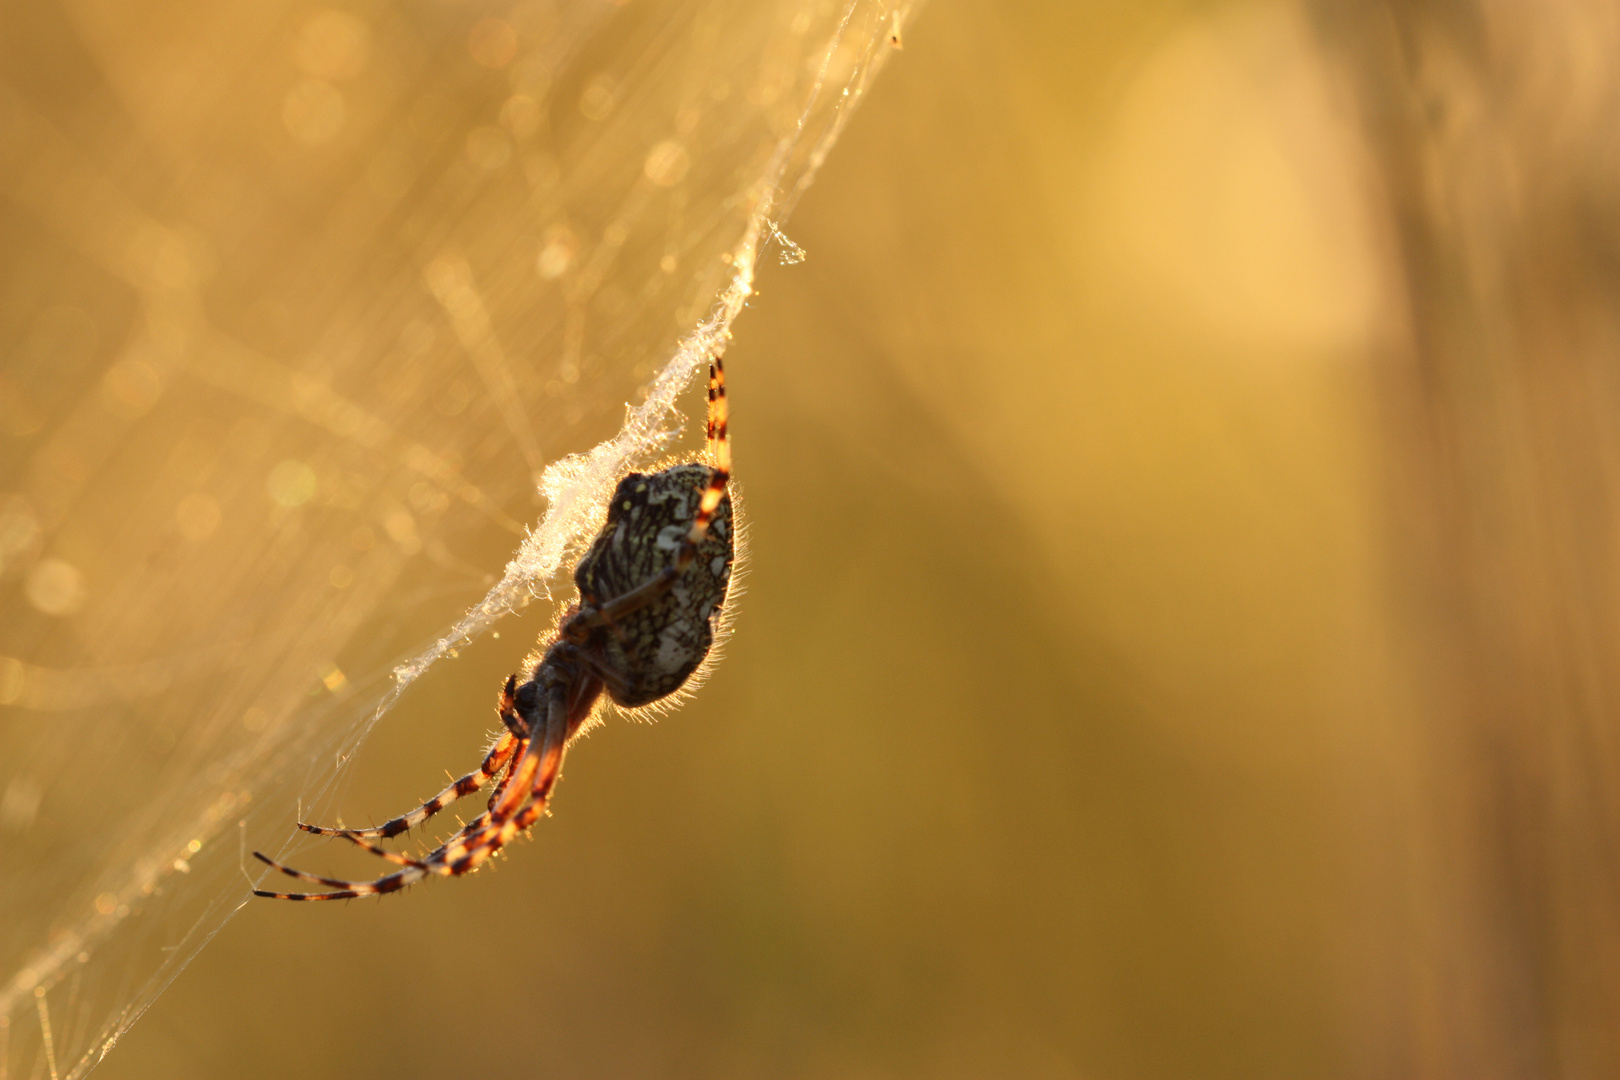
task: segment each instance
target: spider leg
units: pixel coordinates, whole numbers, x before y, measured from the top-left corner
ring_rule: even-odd
[[[443,875],[448,872],[435,863],[450,845],[472,835],[483,827],[490,817],[490,811],[486,811],[465,827],[452,840],[421,859],[414,859],[382,848],[348,831],[334,831],[338,835],[387,860],[406,867],[415,873],[401,871],[369,882],[358,882],[322,877],[293,869],[256,851],[255,857],[276,869],[297,879],[331,886],[339,891],[320,893],[281,893],[265,890],[253,890],[256,896],[275,899],[300,900],[345,899],[396,891],[434,873]],[[517,758],[509,755],[506,774],[499,783],[490,800],[492,806],[511,782],[518,763]]]
[[[436,871],[426,866],[411,866],[373,881],[361,882],[322,877],[291,868],[255,851],[255,857],[273,868],[298,880],[329,886],[338,891],[319,893],[280,893],[255,889],[254,895],[267,898],[294,900],[321,900],[342,899],[393,892],[406,887]]]
[[[339,834],[361,849],[378,856],[389,862],[403,866],[424,866],[423,861],[406,855],[389,850],[361,837],[350,834]]]
[[[477,834],[464,841],[446,846],[443,857],[449,875],[460,875],[475,869],[507,844],[518,833],[530,827],[545,813],[565,755],[567,739],[567,711],[565,694],[554,693],[548,711],[542,750],[537,758],[539,765],[535,772],[527,803],[521,810],[504,815],[492,813],[492,821]]]
[[[729,438],[729,408],[726,394],[723,364],[719,356],[714,356],[710,368],[708,395],[707,444],[712,462],[710,480],[701,498],[699,509],[694,518],[692,529],[682,549],[679,569],[684,570],[694,557],[697,545],[701,543],[724,495],[733,468]]]
[[[515,710],[515,694],[517,683],[516,675],[510,675],[502,690],[499,700],[498,711],[503,723],[511,734],[519,740],[527,740],[529,736],[528,724],[518,716]]]
[[[480,789],[513,757],[520,740],[507,730],[496,742],[486,755],[478,769],[456,780],[436,796],[418,808],[376,827],[354,829],[319,826],[301,822],[297,823],[298,828],[311,834],[327,836],[390,838],[404,832],[423,822],[459,799]]]
[[[543,797],[538,797],[533,800],[503,828],[505,838],[497,837],[489,842],[492,846],[490,850],[474,853],[475,862],[469,869],[493,854],[514,836],[531,828],[547,810],[549,806],[549,787]],[[458,874],[466,871],[452,865],[451,874]]]
[[[731,473],[732,461],[729,438],[729,410],[725,387],[723,364],[719,356],[714,356],[709,369],[707,440],[711,463],[709,480],[703,491],[689,534],[684,538],[673,562],[650,580],[598,607],[580,610],[568,623],[580,630],[608,625],[659,599],[692,563],[725,494]]]
[[[284,893],[255,889],[254,896],[297,901],[347,899],[398,891],[430,875],[446,876],[453,872],[440,860],[436,861],[432,855],[418,860],[385,850],[357,837],[346,837],[363,848],[402,865],[406,868],[367,882],[330,878],[301,871],[274,860],[259,851],[252,852],[255,857],[274,869],[298,880],[328,886],[337,891],[318,893]]]
[[[490,810],[486,810],[464,826],[450,839],[428,854],[414,858],[390,851],[371,843],[352,832],[341,831],[337,834],[366,850],[398,865],[428,867],[441,857],[449,846],[473,835],[484,827],[490,819]],[[508,760],[505,776],[497,783],[490,797],[490,806],[494,805],[511,781],[518,759],[514,756]],[[519,740],[519,748],[526,748],[528,739]]]
[[[425,859],[415,860],[400,871],[369,881],[334,879],[299,871],[255,851],[255,858],[297,880],[328,886],[335,891],[320,893],[282,893],[254,889],[255,896],[291,900],[328,900],[353,898],[398,891],[430,875],[451,876],[468,873],[494,854],[522,828],[528,827],[541,815],[560,768],[566,741],[566,690],[554,689],[549,705],[541,753],[535,753],[532,741],[503,783],[504,788],[488,812],[489,822],[466,838],[453,841]]]

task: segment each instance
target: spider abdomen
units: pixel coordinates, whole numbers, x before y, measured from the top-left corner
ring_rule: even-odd
[[[585,648],[596,654],[598,667],[614,676],[605,680],[608,694],[621,707],[646,705],[677,691],[705,659],[714,641],[714,626],[725,601],[735,554],[730,492],[724,493],[692,560],[661,597],[605,626],[596,628]],[[691,527],[712,473],[708,465],[688,462],[648,474],[632,473],[620,480],[610,504],[606,523],[576,567],[575,580],[583,602],[596,607],[629,593],[672,566]]]

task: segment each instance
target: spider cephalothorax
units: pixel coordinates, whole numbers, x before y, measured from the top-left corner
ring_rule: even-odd
[[[525,682],[510,677],[501,691],[497,709],[507,730],[487,753],[479,769],[459,779],[423,806],[373,829],[343,829],[298,823],[301,830],[320,835],[340,836],[405,868],[367,883],[326,878],[294,870],[255,851],[256,857],[289,876],[335,889],[325,893],[277,893],[255,889],[256,895],[284,899],[337,899],[396,891],[429,875],[454,876],[476,868],[544,814],[568,744],[593,713],[603,692],[618,706],[633,708],[651,704],[679,690],[708,656],[731,578],[736,545],[729,488],[730,460],[723,369],[717,357],[710,369],[708,435],[709,461],[678,464],[650,473],[629,473],[617,485],[603,527],[574,570],[580,599],[568,608]],[[445,844],[419,859],[378,847],[369,838],[395,837],[485,784],[504,769],[487,810]]]

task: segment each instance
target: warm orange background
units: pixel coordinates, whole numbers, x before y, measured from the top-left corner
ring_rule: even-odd
[[[653,727],[613,721],[573,749],[553,816],[493,871],[374,904],[248,906],[203,951],[102,1066],[102,1076],[1014,1077],[1191,1078],[1612,1075],[1619,968],[1614,916],[1615,401],[1615,29],[1595,4],[933,3],[918,18],[785,229],[809,260],[766,267],[726,359],[752,560],[728,654],[696,698]],[[525,118],[478,128],[476,13],[447,4],[364,8],[369,26],[446,24],[438,51],[371,61],[438,87],[408,141],[337,52],[296,54],[312,9],[277,7],[261,100],[194,100],[184,80],[237,61],[210,46],[249,33],[184,4],[148,16],[89,1],[4,15],[0,74],[117,181],[111,194],[87,180],[79,218],[33,186],[41,144],[16,125],[5,139],[0,319],[9,491],[85,394],[138,409],[147,390],[110,370],[135,305],[93,253],[108,200],[125,199],[201,238],[147,251],[147,312],[198,325],[151,296],[201,295],[211,324],[459,460],[496,511],[396,485],[419,538],[376,509],[371,540],[349,539],[405,459],[386,447],[375,471],[324,448],[333,426],[218,429],[253,382],[190,391],[170,419],[88,457],[78,500],[5,566],[0,652],[104,682],[143,634],[193,651],[237,617],[257,635],[353,617],[342,669],[371,677],[454,621],[516,546],[510,523],[536,517],[525,468],[608,436],[650,361],[630,348],[556,360],[568,313],[524,306],[549,245],[579,242],[511,202],[409,184],[424,144],[533,185],[576,183],[502,142]],[[220,766],[238,729],[208,721],[206,746],[173,709],[248,708],[252,651],[173,706],[139,697],[0,709],[9,754],[48,782],[33,811],[22,788],[0,845],[6,903],[45,924],[68,891],[46,849],[104,829],[95,802]],[[538,608],[420,681],[366,745],[334,807],[354,820],[400,812],[475,759],[495,691],[547,616]],[[524,448],[453,341],[415,255],[435,229],[468,237],[536,439]],[[265,474],[279,457],[313,461],[322,493],[347,475],[356,501],[300,527],[337,540],[250,547],[286,525],[303,473]],[[83,502],[154,475],[172,476],[139,552]],[[718,282],[683,267],[649,348],[670,346]],[[117,102],[171,143],[146,172],[119,158]],[[263,679],[322,701],[311,658],[290,647]],[[324,872],[373,872],[360,855],[307,843],[297,861]],[[284,572],[245,612],[216,583]],[[84,784],[62,763],[80,741],[107,739]],[[79,568],[87,598],[33,569],[50,556]],[[163,588],[129,585],[134,559],[164,566]],[[591,308],[591,327],[611,326],[622,295]],[[379,589],[354,612],[327,597]],[[654,55],[685,29],[646,30]],[[77,53],[17,45],[80,39]],[[290,798],[254,818],[292,820]],[[590,120],[592,85],[569,85]]]

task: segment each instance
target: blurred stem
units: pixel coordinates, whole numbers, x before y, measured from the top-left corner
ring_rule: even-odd
[[[1617,201],[1612,125],[1620,99],[1620,67],[1593,58],[1618,56],[1615,25],[1600,3],[1449,0],[1377,3],[1314,0],[1320,37],[1348,74],[1364,127],[1375,185],[1385,201],[1407,330],[1385,373],[1395,561],[1393,617],[1418,695],[1418,765],[1405,820],[1402,913],[1387,972],[1387,1059],[1369,1063],[1376,1076],[1505,1077],[1620,1075],[1614,1020],[1620,1013],[1620,924],[1615,857],[1620,805],[1614,734],[1620,701],[1616,502],[1620,417],[1615,364],[1620,318],[1615,292]]]

